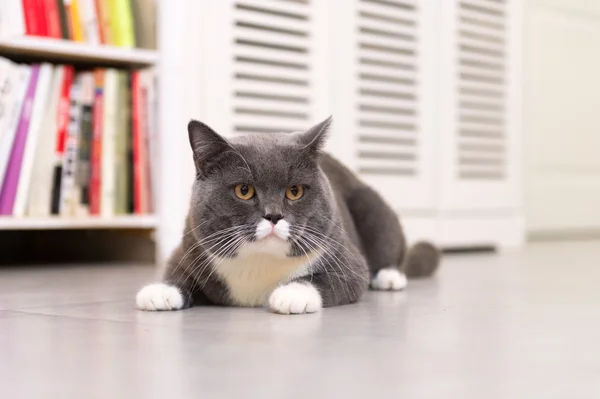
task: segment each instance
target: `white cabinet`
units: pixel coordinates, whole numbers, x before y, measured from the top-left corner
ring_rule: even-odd
[[[344,11],[332,13],[332,103],[335,119],[331,151],[350,165],[366,181],[381,192],[403,218],[410,239],[428,238],[448,247],[477,246],[516,246],[522,244],[524,236],[519,184],[521,131],[520,126],[520,1],[458,0],[430,1],[398,0],[338,0],[331,2],[334,9]]]
[[[225,135],[253,132],[289,131],[303,129],[333,114],[334,122],[328,149],[378,190],[401,216],[410,240],[429,238],[446,247],[469,246],[517,246],[523,242],[523,222],[519,189],[520,147],[520,1],[458,0],[317,0],[295,1],[252,0],[187,0],[186,74],[171,79],[187,79],[189,117],[201,119]],[[172,189],[165,197],[187,195],[187,191]],[[177,132],[177,139],[186,140],[187,134]],[[191,159],[191,155],[180,153],[178,159]]]

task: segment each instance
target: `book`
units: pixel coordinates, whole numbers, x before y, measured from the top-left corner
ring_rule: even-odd
[[[144,179],[142,166],[143,162],[142,145],[142,136],[141,105],[141,71],[133,71],[131,78],[132,108],[132,138],[133,160],[134,212],[138,214],[144,213],[143,198],[143,183]]]
[[[56,0],[41,0],[44,4],[45,16],[45,23],[47,30],[47,37],[60,38],[62,37],[59,11]]]
[[[6,128],[10,118],[11,110],[11,102],[15,94],[15,84],[17,84],[19,69],[18,65],[14,64],[9,60],[4,58],[0,58],[0,147],[5,146],[4,151],[0,151],[0,161],[3,165],[7,165],[3,161],[8,159],[8,153],[12,145],[12,137],[14,137],[14,128],[10,131]],[[2,180],[3,175],[0,179],[0,188]],[[0,168],[2,173],[4,172],[4,168]],[[10,140],[10,144],[6,142]]]
[[[23,154],[25,147],[37,82],[40,66],[35,64],[32,68],[30,80],[27,89],[21,112],[18,126],[7,167],[5,176],[0,194],[0,215],[12,215],[17,189]]]
[[[40,66],[37,79],[28,129],[22,158],[17,187],[13,208],[12,216],[21,217],[25,216],[34,162],[45,109],[47,105],[51,82],[53,69],[52,65],[47,63]]]
[[[60,91],[60,99],[58,104],[55,155],[53,165],[52,194],[51,197],[51,213],[55,215],[59,215],[60,209],[62,179],[63,169],[63,163],[69,118],[70,95],[75,73],[74,68],[70,66],[65,66],[63,73],[63,80]]]
[[[64,66],[59,65],[54,68],[47,106],[36,152],[34,167],[32,173],[27,212],[27,216],[40,217],[45,217],[51,214],[52,187],[53,179],[53,164],[56,144],[58,121],[57,115],[64,75]]]
[[[156,49],[156,0],[131,0],[132,13],[134,22],[135,40],[137,47],[148,49]]]
[[[91,174],[91,148],[93,136],[93,108],[95,100],[95,80],[92,72],[84,72],[82,76],[81,101],[81,119],[78,143],[78,155],[75,184],[76,194],[75,203],[77,215],[89,215],[90,211],[90,198],[89,193]]]
[[[0,138],[5,132],[3,128],[4,124],[8,118],[7,115],[8,111],[7,107],[8,103],[11,93],[11,86],[12,84],[10,78],[14,68],[16,68],[13,63],[6,59],[0,57]]]
[[[135,36],[132,13],[131,4],[130,0],[108,0],[109,4],[109,16],[111,20],[112,38],[112,44],[122,47],[135,47]]]
[[[132,76],[130,72],[127,76],[127,111],[126,138],[127,170],[127,195],[126,208],[128,214],[133,214],[135,209],[134,202],[134,181],[133,158],[133,131],[132,116],[133,112],[132,101]]]
[[[114,69],[106,69],[104,79],[103,116],[102,125],[103,129],[102,138],[102,150],[101,171],[102,177],[100,205],[101,216],[108,217],[114,215],[115,211],[114,207],[115,201],[115,160],[116,135],[117,123],[118,83],[118,71]]]
[[[129,168],[128,164],[127,143],[128,125],[130,109],[128,89],[128,73],[124,71],[118,71],[118,91],[116,121],[115,148],[115,166],[114,170],[115,176],[115,183],[114,210],[115,214],[127,214],[128,191],[127,193]]]
[[[96,4],[96,11],[99,28],[99,32],[100,38],[102,44],[113,44],[112,28],[109,5],[109,1],[105,0],[95,0]]]
[[[146,153],[148,154],[146,158],[146,166],[147,170],[146,174],[147,182],[147,213],[152,213],[154,210],[155,197],[154,196],[154,189],[157,185],[158,170],[156,168],[156,164],[150,161],[158,158],[158,153],[156,152],[158,140],[158,133],[156,117],[157,113],[156,78],[155,69],[149,68],[142,71],[143,80],[146,96],[146,110],[143,116],[145,120],[147,128],[147,132],[145,136]]]
[[[69,27],[69,19],[67,14],[67,10],[65,5],[64,0],[55,0],[57,7],[59,18],[61,30],[61,35],[63,39],[67,40],[71,39],[71,35]]]
[[[104,70],[100,69],[94,71],[95,94],[94,99],[94,105],[92,114],[93,132],[91,148],[90,183],[90,215],[99,215],[101,205],[101,184],[102,178],[101,174],[102,170],[101,166],[102,158],[103,110]]]
[[[132,94],[133,156],[134,180],[134,210],[136,214],[146,214],[151,212],[152,200],[151,180],[150,171],[150,148],[149,144],[150,136],[150,127],[149,118],[151,114],[151,101],[150,97],[153,84],[153,79],[150,70],[144,71],[134,71],[132,75]]]
[[[81,0],[64,0],[65,7],[67,12],[69,24],[69,30],[71,34],[71,40],[78,42],[84,42],[85,40],[84,32],[82,22],[80,11],[79,2]]]
[[[31,77],[31,67],[24,65],[14,65],[9,76],[10,82],[7,88],[8,92],[6,121],[3,122],[3,132],[0,143],[0,188],[4,185],[4,181],[7,174],[6,173],[19,123],[22,109],[25,98]]]
[[[27,35],[45,36],[44,22],[45,16],[41,7],[43,6],[43,0],[22,0],[23,11],[24,19],[26,30]]]
[[[25,34],[26,30],[24,17],[22,0],[2,0],[0,3],[0,7],[2,15],[2,30],[0,34],[5,37],[17,37]]]
[[[65,144],[60,191],[60,196],[59,215],[66,217],[72,217],[76,216],[77,199],[76,176],[78,165],[78,143],[80,135],[81,123],[81,107],[83,87],[83,74],[76,74],[71,87],[70,92],[69,119]]]
[[[82,25],[86,42],[92,44],[100,44],[100,39],[99,28],[96,9],[96,0],[79,0],[79,7],[81,18]]]

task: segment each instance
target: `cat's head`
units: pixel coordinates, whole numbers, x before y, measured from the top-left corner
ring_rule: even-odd
[[[324,143],[331,117],[304,132],[285,134],[261,134],[237,137],[227,140],[201,122],[191,121],[188,126],[188,131],[196,168],[196,180],[193,186],[189,220],[193,235],[200,245],[208,252],[219,257],[231,257],[242,251],[259,252],[283,257],[304,256],[318,248],[333,227],[332,221],[335,203],[329,182],[319,165],[320,151]]]

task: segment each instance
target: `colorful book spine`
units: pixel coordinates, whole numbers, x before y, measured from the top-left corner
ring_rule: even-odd
[[[57,4],[56,0],[42,0],[44,4],[46,18],[47,36],[55,38],[61,38],[62,36],[60,18],[59,10]]]
[[[127,72],[121,71],[118,74],[118,86],[117,113],[116,118],[117,128],[115,138],[115,202],[114,206],[115,214],[127,214],[127,200],[128,194],[127,192],[129,168],[127,162],[127,136],[128,130],[127,126],[129,117],[128,115],[130,106],[128,102]]]
[[[69,15],[69,26],[71,34],[71,39],[77,42],[84,42],[85,40],[84,32],[82,22],[80,10],[79,0],[65,0],[65,4],[67,11]]]
[[[135,42],[137,47],[141,48],[152,49],[156,49],[156,9],[157,5],[155,0],[131,0],[132,13],[134,21],[135,33]]]
[[[61,35],[63,39],[67,40],[71,39],[71,35],[69,25],[69,20],[67,12],[67,9],[65,5],[64,0],[55,0],[57,7],[59,18],[61,29]]]
[[[142,166],[143,160],[142,147],[142,121],[140,120],[141,94],[141,77],[139,71],[134,71],[131,78],[132,108],[132,137],[133,159],[133,174],[134,196],[134,213],[139,214],[144,213],[143,204],[143,173]]]
[[[102,126],[103,128],[102,141],[102,158],[101,165],[102,171],[101,198],[100,202],[101,208],[101,215],[105,217],[113,216],[115,212],[114,206],[115,202],[115,154],[117,127],[117,123],[116,119],[117,113],[118,89],[118,71],[113,69],[109,69],[105,70],[104,91],[103,116]]]
[[[6,175],[6,171],[12,150],[26,93],[28,88],[31,76],[31,67],[25,65],[17,66],[15,64],[15,68],[10,76],[11,82],[10,86],[6,88],[9,92],[9,101],[7,108],[6,120],[2,127],[3,132],[0,142],[0,188],[3,186]]]
[[[4,181],[0,194],[0,215],[12,215],[13,211],[14,203],[17,191],[20,171],[23,155],[25,148],[33,104],[40,67],[39,65],[34,65],[32,69],[30,81],[26,93],[17,130]]]
[[[111,22],[111,27],[113,30],[113,43],[118,46],[123,47],[135,47],[135,33],[130,0],[109,0],[109,6]]]
[[[43,4],[43,0],[22,0],[23,11],[26,30],[27,35],[44,36],[44,22],[45,16],[41,7]]]
[[[91,161],[90,184],[90,215],[99,215],[101,207],[101,192],[102,170],[101,164],[102,160],[102,145],[103,123],[103,101],[104,79],[104,70],[97,70],[94,72],[95,88],[95,94],[93,112],[92,116],[93,122],[93,135],[91,147]]]
[[[87,43],[94,44],[100,44],[99,28],[97,16],[95,0],[79,0],[80,11],[83,29],[85,38]]]
[[[146,98],[144,115],[146,127],[146,133],[144,142],[146,146],[146,179],[147,183],[146,206],[147,213],[152,213],[154,210],[154,189],[156,186],[156,178],[157,176],[156,163],[151,162],[150,160],[159,158],[156,152],[156,145],[158,138],[156,117],[157,113],[156,82],[155,70],[151,68],[142,71],[143,80],[145,89]]]
[[[34,217],[46,217],[51,214],[53,169],[53,165],[55,153],[58,106],[60,99],[65,67],[60,65],[55,67],[53,74],[48,103],[45,112],[42,129],[40,135],[36,153],[34,167],[31,179],[33,183],[31,183],[28,204],[27,215]]]
[[[13,209],[13,216],[20,217],[24,217],[27,209],[31,181],[39,138],[42,127],[44,112],[48,104],[48,99],[52,77],[53,68],[51,64],[42,64],[40,67],[35,91],[27,137],[18,180],[18,186]]]
[[[63,163],[69,118],[70,97],[71,87],[73,83],[75,73],[73,67],[69,66],[65,66],[63,80],[57,114],[57,126],[56,137],[55,158],[53,164],[52,198],[51,207],[51,214],[59,215],[60,210],[61,186]]]
[[[81,75],[76,75],[71,88],[70,95],[69,120],[63,160],[60,193],[60,201],[59,212],[61,216],[70,217],[76,216],[77,199],[76,180],[76,175],[78,167],[78,144],[81,126],[81,99],[83,83]]]
[[[5,12],[5,16],[4,21],[6,24],[2,33],[7,36],[20,36],[26,34],[26,29],[24,17],[24,13],[22,0],[2,0],[2,11]]]
[[[85,72],[82,77],[81,113],[80,136],[78,142],[78,161],[76,175],[76,183],[77,197],[76,199],[78,215],[88,215],[90,211],[90,191],[91,169],[91,148],[93,136],[93,107],[95,99],[95,86],[94,77],[91,72]]]
[[[133,113],[132,104],[132,77],[130,73],[127,76],[127,89],[126,93],[127,95],[126,99],[127,103],[127,117],[125,131],[126,129],[126,149],[127,157],[126,161],[127,169],[127,214],[134,214],[134,181],[133,158],[133,130],[132,117]]]
[[[95,0],[96,4],[96,10],[100,36],[101,43],[109,45],[113,44],[113,39],[111,23],[110,17],[109,0]]]

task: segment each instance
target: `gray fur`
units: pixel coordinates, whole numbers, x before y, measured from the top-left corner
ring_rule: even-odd
[[[385,204],[381,197],[336,160],[321,151],[331,119],[331,117],[303,133],[242,136],[227,141],[207,126],[197,121],[190,122],[188,128],[197,174],[192,191],[190,208],[181,245],[174,252],[166,268],[164,282],[179,287],[184,297],[185,307],[204,304],[231,305],[227,284],[219,279],[213,271],[219,260],[210,261],[216,253],[221,257],[236,257],[236,239],[254,240],[254,226],[268,213],[280,213],[293,227],[289,256],[298,257],[318,249],[314,240],[306,240],[310,231],[328,242],[328,254],[322,255],[315,261],[310,274],[295,279],[308,281],[319,290],[325,307],[356,302],[367,289],[370,279],[382,268],[405,267],[408,274],[414,276],[430,275],[435,271],[439,258],[437,250],[429,244],[422,244],[407,254],[404,236],[395,212]],[[241,201],[235,195],[233,189],[238,184],[252,184],[258,193],[251,201]],[[307,187],[304,197],[296,201],[287,201],[283,194],[286,188],[299,183]],[[242,226],[237,233],[216,242],[206,238],[235,226]]]

